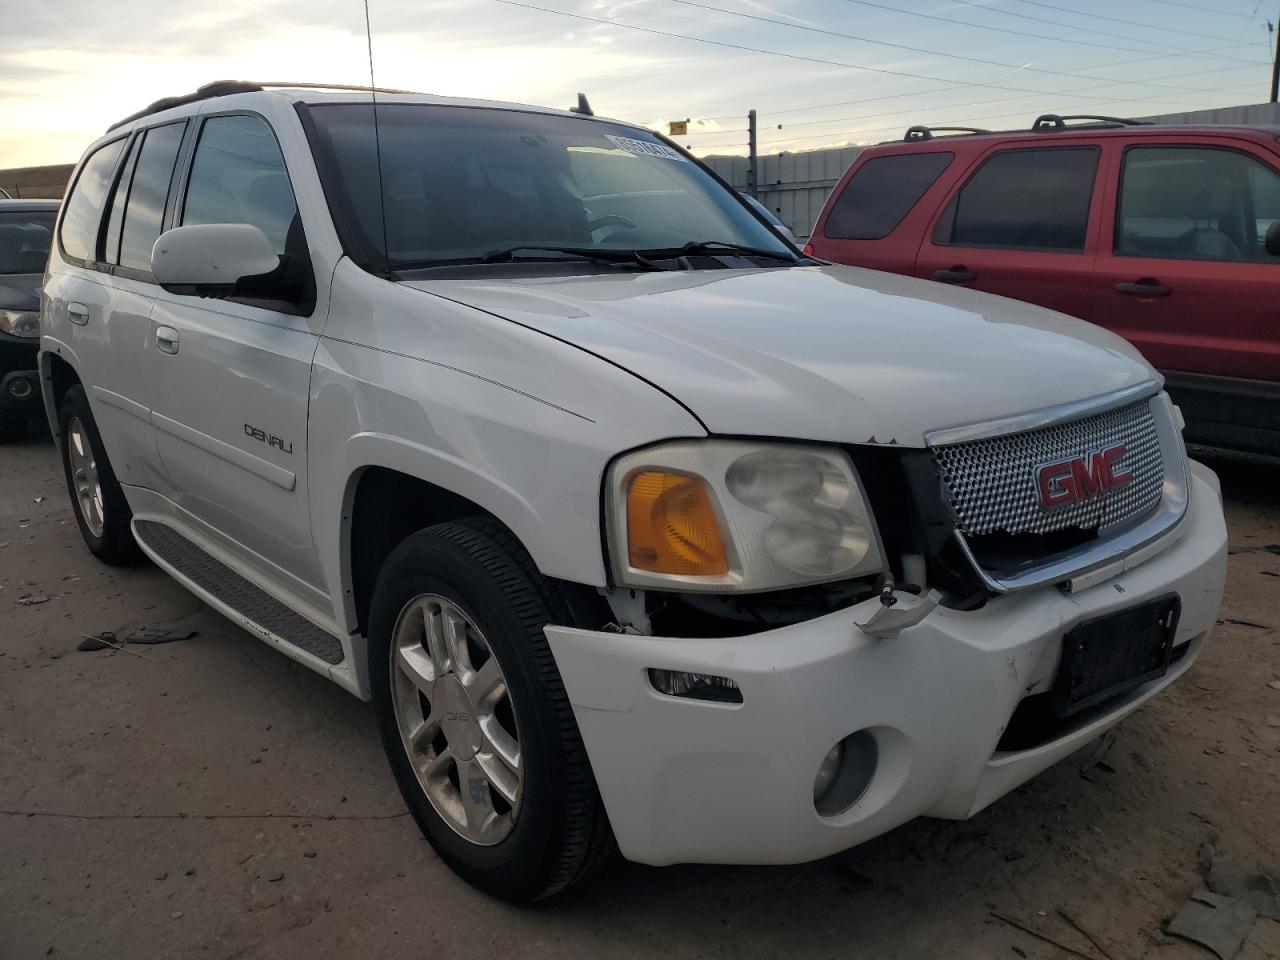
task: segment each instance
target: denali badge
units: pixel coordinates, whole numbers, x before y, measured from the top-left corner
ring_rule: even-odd
[[[1126,453],[1126,445],[1119,444],[1107,449],[1037,467],[1035,471],[1040,502],[1043,507],[1050,508],[1059,507],[1087,499],[1104,496],[1109,490],[1127,485],[1133,478],[1132,473],[1119,468],[1118,462]]]

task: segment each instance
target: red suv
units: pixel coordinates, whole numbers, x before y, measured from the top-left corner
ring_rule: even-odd
[[[1280,456],[1280,139],[1280,128],[1154,125],[1110,117],[1039,117],[1030,131],[995,133],[970,129],[911,127],[902,140],[863,150],[835,188],[815,223],[810,250],[823,259],[937,280],[1039,304],[1099,324],[1129,339],[1168,379],[1168,389],[1184,411],[1187,442],[1203,447]]]

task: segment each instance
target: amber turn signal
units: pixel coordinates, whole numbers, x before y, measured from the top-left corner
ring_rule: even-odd
[[[629,478],[627,486],[627,535],[630,565],[636,569],[666,574],[689,576],[722,576],[728,572],[729,566],[724,543],[707,484],[699,476],[666,470],[648,469],[639,471]]]

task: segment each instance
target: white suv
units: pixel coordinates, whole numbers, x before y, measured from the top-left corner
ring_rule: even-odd
[[[234,622],[376,706],[387,755],[410,811],[441,857],[471,883],[511,900],[542,897],[571,884],[614,846],[637,862],[795,863],[843,850],[919,815],[964,819],[1105,730],[1189,668],[1216,619],[1225,572],[1226,533],[1215,476],[1185,458],[1177,415],[1153,370],[1119,337],[1024,303],[805,258],[697,160],[648,130],[580,113],[394,93],[222,83],[158,104],[112,129],[85,153],[63,207],[44,291],[40,374],[81,530],[90,550],[109,564],[144,554]]]

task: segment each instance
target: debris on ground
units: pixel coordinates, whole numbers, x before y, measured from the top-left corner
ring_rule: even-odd
[[[1098,782],[1095,771],[1100,771],[1104,773],[1114,773],[1114,767],[1105,762],[1105,758],[1115,744],[1118,735],[1114,729],[1106,732],[1099,740],[1086,761],[1080,769],[1080,776],[1091,782]]]
[[[15,601],[18,605],[27,606],[42,604],[54,599],[53,597],[44,595],[24,595]]]
[[[1220,855],[1212,842],[1201,845],[1199,856],[1200,870],[1208,887],[1213,893],[1240,901],[1255,909],[1261,917],[1273,920],[1280,920],[1280,877],[1261,873],[1247,873],[1239,869]],[[1268,725],[1274,719],[1280,727],[1280,718],[1268,717]]]
[[[190,639],[198,635],[196,631],[177,631],[152,628],[144,628],[127,635],[122,640],[114,632],[104,631],[96,635],[86,635],[77,648],[80,651],[95,651],[109,648],[120,649],[127,644],[153,645]]]
[[[1258,629],[1269,630],[1274,629],[1271,625],[1243,618],[1226,617],[1216,621],[1220,624],[1228,624],[1244,626]]]
[[[1222,960],[1231,960],[1240,950],[1258,913],[1251,904],[1207,891],[1198,891],[1192,894],[1182,909],[1165,928],[1167,933],[1206,947]]]
[[[1085,960],[1097,960],[1097,956],[1072,947],[1049,935],[1002,913],[992,910],[990,916],[1034,938],[1051,945],[1067,953]]]

